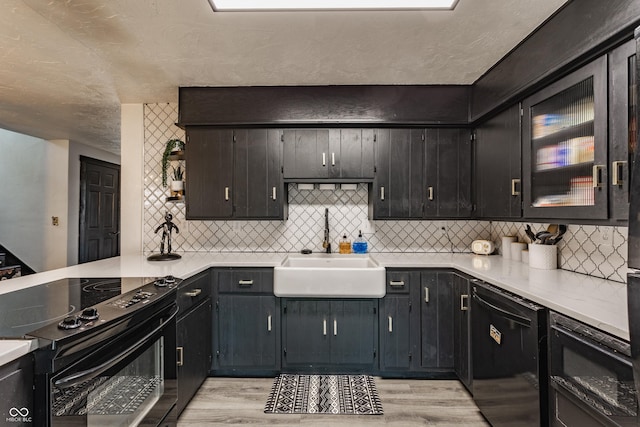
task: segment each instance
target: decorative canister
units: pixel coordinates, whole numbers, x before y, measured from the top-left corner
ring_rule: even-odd
[[[522,251],[527,248],[527,244],[522,242],[511,242],[510,244],[511,258],[513,261],[521,261]]]
[[[515,236],[503,236],[501,239],[501,253],[504,259],[510,259],[511,255],[510,244],[517,241],[517,237]]]
[[[553,245],[531,244],[529,247],[529,266],[532,268],[551,270],[557,268],[557,246]]]

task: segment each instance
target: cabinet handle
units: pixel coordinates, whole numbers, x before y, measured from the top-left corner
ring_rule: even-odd
[[[322,155],[322,165],[323,167],[326,166],[326,153],[323,152]]]
[[[430,186],[426,189],[428,189],[428,200],[434,200],[434,193],[433,188],[434,187]]]
[[[326,336],[327,334],[327,323],[326,319],[323,319],[323,336]]]
[[[622,178],[623,174],[623,169],[624,165],[628,162],[624,161],[616,161],[612,162],[612,185],[616,186],[623,185],[624,179]]]
[[[388,332],[391,333],[393,332],[393,321],[392,316],[388,316]]]
[[[383,201],[385,200],[385,190],[383,186],[381,187],[380,188],[380,200]]]
[[[201,294],[202,290],[200,289],[194,289],[194,290],[186,292],[185,291],[185,295],[191,297],[195,297]]]
[[[335,154],[333,151],[331,154],[331,160],[332,166],[335,166]]]
[[[593,188],[600,188],[602,185],[602,170],[606,167],[603,165],[594,165],[593,168]]]
[[[268,315],[267,322],[267,328],[268,332],[271,332],[272,330],[272,315]]]
[[[520,184],[520,179],[512,179],[511,182],[511,194],[512,196],[516,196],[520,195],[520,191],[518,191],[516,190],[516,186]]]
[[[404,281],[400,280],[402,281],[389,281],[389,285],[393,287],[404,287],[405,284]]]
[[[469,295],[465,294],[462,294],[460,297],[460,310],[462,311],[466,311],[469,309],[468,305],[468,301]]]
[[[183,347],[177,347],[177,366],[184,366]]]
[[[429,289],[428,287],[424,287],[424,292],[425,296],[424,299],[425,303],[428,303],[429,301]]]
[[[277,191],[275,186],[273,187],[272,188],[272,200],[276,200],[277,198]]]
[[[239,280],[238,283],[240,286],[247,285],[245,286],[249,286],[253,285],[254,281],[252,280]]]
[[[229,187],[225,187],[224,193],[225,195],[225,201],[229,201],[230,191]]]
[[[335,318],[333,321],[334,336],[337,336],[337,321]]]

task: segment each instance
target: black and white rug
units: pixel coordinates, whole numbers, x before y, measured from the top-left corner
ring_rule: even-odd
[[[290,413],[297,414],[308,413],[366,415],[383,415],[382,405],[378,396],[373,377],[366,375],[311,375],[281,374],[276,378],[265,407],[264,413]]]

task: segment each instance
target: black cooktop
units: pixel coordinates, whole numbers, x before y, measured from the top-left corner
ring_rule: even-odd
[[[0,338],[21,337],[30,332],[52,323],[57,323],[68,316],[138,288],[146,284],[153,283],[156,278],[68,278],[26,288],[0,295]]]

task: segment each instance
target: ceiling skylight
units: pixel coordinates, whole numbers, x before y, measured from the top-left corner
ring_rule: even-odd
[[[458,0],[208,0],[215,11],[268,11],[299,10],[303,11],[316,10],[434,10],[450,10],[454,8]]]

